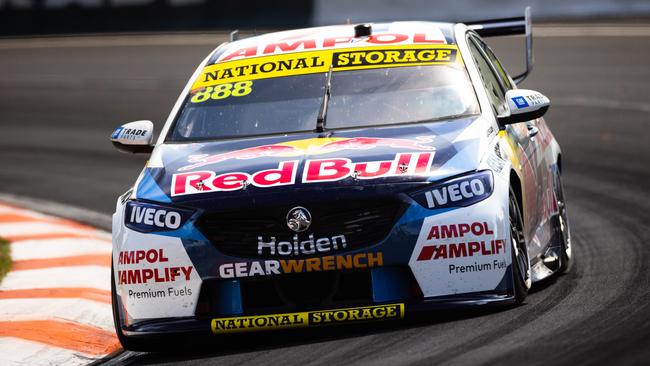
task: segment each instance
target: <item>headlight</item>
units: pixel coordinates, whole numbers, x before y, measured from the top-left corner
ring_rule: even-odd
[[[493,188],[493,178],[491,170],[485,170],[447,180],[443,182],[433,184],[417,191],[410,193],[410,196],[423,207],[431,209],[437,209],[453,207],[464,207],[472,205],[487,198],[492,194]]]
[[[194,212],[190,210],[174,208],[153,204],[135,201],[129,201],[126,203],[124,219],[126,226],[133,230],[141,232],[152,232],[171,231],[181,228]]]

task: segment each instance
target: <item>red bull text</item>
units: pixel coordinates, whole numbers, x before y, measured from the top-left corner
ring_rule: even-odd
[[[420,153],[398,153],[393,160],[361,162],[354,162],[346,158],[335,158],[306,160],[302,175],[302,183],[317,183],[338,181],[349,178],[362,180],[383,178],[395,176],[406,176],[429,175],[435,152],[424,152]],[[173,175],[171,190],[173,196],[245,189],[250,185],[261,188],[295,184],[296,180],[299,160],[280,162],[277,168],[262,170],[254,173],[234,172],[219,174],[206,170],[178,173]]]

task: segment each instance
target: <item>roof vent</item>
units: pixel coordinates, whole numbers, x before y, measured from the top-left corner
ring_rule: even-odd
[[[371,24],[367,23],[363,24],[359,24],[354,27],[355,33],[355,38],[360,37],[370,36],[372,32],[372,28]]]

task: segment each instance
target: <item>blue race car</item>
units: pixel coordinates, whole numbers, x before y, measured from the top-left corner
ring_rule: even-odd
[[[561,181],[561,150],[543,118],[550,101],[540,93],[515,87],[528,72],[512,79],[481,37],[527,32],[528,60],[532,58],[529,17],[469,24],[402,22],[331,26],[273,33],[224,43],[215,49],[199,66],[176,103],[155,144],[151,121],[137,121],[120,126],[110,138],[118,150],[152,154],[132,189],[119,198],[113,220],[113,305],[117,334],[125,349],[155,350],[157,336],[171,336],[190,332],[222,334],[250,331],[298,328],[403,318],[411,312],[442,308],[523,302],[532,283],[566,270],[572,253]]]

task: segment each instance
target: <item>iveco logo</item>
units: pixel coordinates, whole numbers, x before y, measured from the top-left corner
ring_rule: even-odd
[[[310,225],[312,220],[311,215],[307,209],[298,206],[293,208],[288,212],[287,217],[287,224],[289,228],[295,232],[302,232],[308,229]]]

